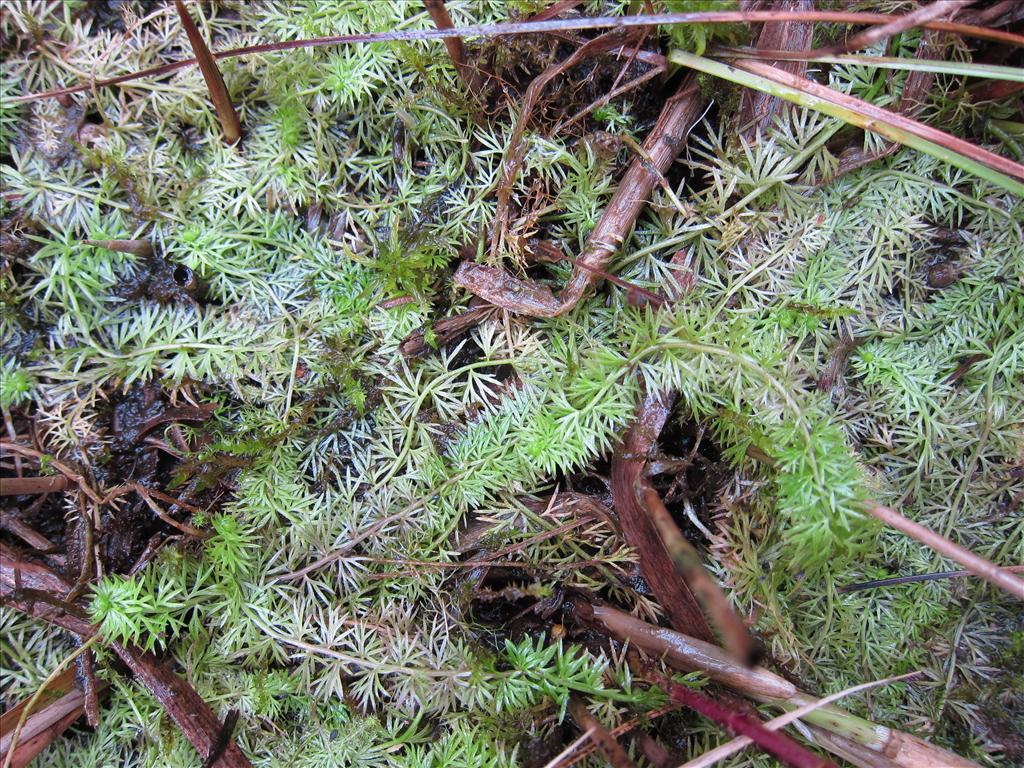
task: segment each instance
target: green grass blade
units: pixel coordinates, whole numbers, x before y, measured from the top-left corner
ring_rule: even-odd
[[[1017,82],[1024,82],[1024,68],[977,63],[852,54],[811,56],[801,52],[771,51],[739,47],[721,47],[713,50],[712,54],[730,58],[752,59],[766,61],[788,60],[818,63],[863,65],[887,69],[929,72],[940,74]]]
[[[1024,180],[1024,166],[921,123],[775,68],[755,63],[735,66],[675,49],[668,58],[675,63],[757,90],[840,119],[864,129],[873,131],[893,141],[936,157],[1024,198],[1024,184],[1001,170]],[[771,78],[758,73],[772,74]],[[749,71],[756,68],[759,73]]]

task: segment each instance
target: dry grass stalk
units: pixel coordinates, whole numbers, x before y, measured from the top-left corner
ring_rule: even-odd
[[[909,519],[892,509],[878,505],[869,507],[869,513],[886,524],[900,531],[944,556],[960,564],[967,570],[1019,599],[1024,601],[1024,581],[1006,570],[1000,568],[990,561],[977,555],[936,532]]]
[[[701,671],[710,679],[758,701],[773,703],[786,708],[807,708],[803,717],[807,722],[824,727],[884,760],[888,760],[903,768],[935,768],[942,765],[951,768],[978,768],[973,762],[905,733],[866,721],[830,704],[811,707],[818,699],[800,691],[790,682],[762,667],[748,668],[717,646],[672,630],[649,624],[621,611],[604,606],[593,606],[591,617],[611,634],[683,671]]]
[[[745,625],[730,604],[725,593],[703,565],[699,553],[681,532],[654,488],[648,485],[644,490],[644,499],[648,513],[653,521],[672,559],[676,572],[688,585],[720,634],[728,651],[746,664],[753,664],[759,652],[757,644]]]
[[[837,11],[767,11],[725,11],[658,14],[642,14],[620,17],[584,17],[475,25],[450,29],[402,30],[283,41],[230,49],[212,54],[217,59],[313,47],[415,40],[458,38],[476,36],[497,37],[501,36],[602,28],[618,29],[656,26],[666,24],[710,24],[788,22],[813,22],[880,25],[901,18],[890,14]],[[19,102],[61,97],[102,87],[108,87],[144,77],[163,75],[197,64],[196,58],[156,66],[119,76],[77,85],[14,97],[11,102]],[[1010,32],[977,25],[944,21],[931,21],[918,25],[926,28],[1024,47],[1024,36]]]
[[[902,32],[951,15],[962,8],[971,4],[971,0],[940,0],[927,6],[922,7],[886,24],[869,28],[851,37],[843,44],[822,49],[816,52],[822,55],[837,54],[868,47],[876,43],[890,38]]]
[[[219,120],[221,124],[225,142],[230,145],[238,142],[242,134],[240,123],[228,93],[222,76],[214,58],[187,10],[182,0],[175,0],[175,5],[183,27],[187,35],[209,91]]]

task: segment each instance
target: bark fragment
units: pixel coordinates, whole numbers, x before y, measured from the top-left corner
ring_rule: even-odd
[[[189,683],[171,670],[169,666],[154,655],[133,645],[111,642],[111,647],[138,679],[160,703],[196,749],[203,760],[207,759],[217,742],[222,726],[215,714]],[[0,544],[0,596],[5,604],[85,638],[92,636],[96,630],[89,621],[82,607],[76,603],[65,603],[61,600],[71,589],[70,585],[42,564],[22,559],[6,545]],[[213,765],[219,768],[250,768],[250,763],[232,739]]]
[[[770,126],[773,117],[785,103],[776,97],[753,89],[743,89],[738,124],[748,139],[752,139],[758,130],[762,131]],[[764,24],[756,46],[761,49],[772,50],[800,51],[811,47],[813,34],[813,24],[805,22],[770,22]],[[779,11],[813,10],[811,0],[784,0],[778,7]],[[773,65],[802,77],[806,74],[806,63],[795,61],[774,61]]]
[[[637,418],[613,456],[611,470],[611,485],[615,507],[625,539],[638,552],[641,571],[671,623],[677,630],[709,642],[714,642],[714,636],[694,595],[686,584],[676,576],[672,559],[656,527],[641,503],[637,490],[641,479],[645,477],[647,459],[656,449],[657,439],[670,413],[667,397],[659,393],[647,393],[640,406]]]

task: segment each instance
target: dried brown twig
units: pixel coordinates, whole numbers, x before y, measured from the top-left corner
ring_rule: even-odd
[[[494,307],[487,305],[472,307],[456,315],[440,320],[431,327],[438,348],[455,340],[470,330],[495,311]],[[426,342],[426,333],[422,330],[417,330],[407,336],[399,345],[399,352],[407,359],[419,357],[429,354],[433,348]]]
[[[518,118],[509,136],[502,166],[502,176],[497,189],[497,198],[491,242],[491,254],[495,259],[500,256],[508,238],[510,203],[514,184],[524,157],[526,148],[522,138],[538,100],[549,82],[588,57],[609,51],[621,44],[621,35],[615,32],[609,32],[591,40],[579,47],[563,61],[553,64],[533,79],[523,96]]]
[[[714,635],[688,585],[675,575],[672,559],[655,525],[641,503],[638,493],[639,482],[646,478],[648,457],[655,452],[659,435],[670,413],[668,396],[658,393],[647,393],[640,405],[636,419],[613,454],[611,470],[611,490],[625,541],[637,551],[641,572],[671,623],[678,630],[709,642],[714,641]]]
[[[17,455],[40,460],[46,457],[48,461],[48,466],[77,485],[85,496],[94,503],[100,503],[102,498],[98,492],[91,487],[84,477],[69,466],[47,454],[33,448],[9,441],[0,441],[0,451],[8,451]]]
[[[739,115],[737,123],[748,139],[752,138],[758,130],[763,130],[770,126],[772,118],[779,110],[783,103],[779,98],[751,89],[744,89],[741,94]],[[813,34],[813,24],[787,21],[783,22],[764,24],[757,43],[758,49],[775,50],[802,50],[811,45]],[[786,11],[811,10],[813,5],[811,0],[783,0],[779,8]],[[779,62],[775,65],[799,76],[803,76],[806,70],[806,64],[802,62]]]
[[[64,602],[63,597],[72,591],[70,585],[41,563],[22,559],[12,550],[0,542],[0,596],[6,605],[85,638],[91,637],[96,633],[80,604]],[[187,681],[180,677],[154,655],[133,645],[113,642],[109,645],[140,681],[159,702],[197,750],[202,759],[206,759],[218,741],[222,726],[214,713]],[[250,768],[250,763],[232,739],[216,764],[220,768]]]
[[[157,496],[163,500],[168,501],[189,511],[198,512],[197,508],[186,503],[155,490],[148,489],[140,483],[131,482],[113,489],[101,500],[105,504],[128,493],[134,492],[139,495],[147,506],[165,523],[188,535],[203,539],[209,538],[211,533],[198,529],[191,525],[174,519],[155,502],[153,497]]]
[[[869,514],[963,566],[969,571],[1021,600],[1024,600],[1024,581],[986,559],[977,555],[943,536],[905,517],[894,510],[880,505],[871,505],[868,510]]]
[[[0,496],[10,496],[44,494],[64,491],[68,486],[68,479],[61,475],[49,476],[0,478]]]
[[[643,499],[649,515],[654,523],[671,558],[676,572],[687,584],[720,633],[728,651],[748,665],[754,664],[761,651],[750,632],[730,604],[726,595],[704,566],[697,551],[681,532],[662,501],[657,491],[641,477],[640,482],[643,489]]]
[[[684,81],[675,95],[667,101],[655,125],[642,146],[648,157],[635,157],[591,234],[569,281],[557,298],[546,286],[519,278],[504,270],[467,261],[462,262],[453,279],[455,283],[490,302],[515,313],[538,317],[554,317],[571,310],[595,283],[632,227],[652,192],[682,148],[692,125],[699,117],[704,103],[692,76]]]
[[[583,733],[589,733],[596,745],[610,765],[614,768],[635,768],[634,764],[617,741],[590,712],[583,701],[575,696],[571,696],[567,708]]]
[[[470,94],[476,93],[480,85],[479,78],[473,69],[468,63],[462,39],[458,37],[448,37],[444,39],[444,44],[460,78]],[[452,29],[454,25],[446,7],[444,0],[423,0],[423,4],[438,29]]]
[[[815,55],[833,55],[864,48],[892,37],[909,29],[921,26],[928,22],[952,15],[958,10],[970,5],[973,0],[940,0],[927,6],[922,7],[888,23],[870,28],[851,37],[842,44],[816,50]]]

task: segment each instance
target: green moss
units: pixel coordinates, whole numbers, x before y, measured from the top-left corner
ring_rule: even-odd
[[[739,45],[749,37],[749,32],[746,26],[741,24],[695,24],[670,25],[664,29],[674,46],[701,56],[710,45]],[[670,13],[690,13],[728,11],[740,10],[740,4],[735,0],[665,0],[666,11]]]
[[[623,289],[607,285],[563,318],[531,321],[496,316],[420,361],[403,360],[397,345],[428,321],[466,309],[467,297],[449,286],[449,270],[467,244],[485,243],[517,102],[487,112],[470,103],[439,42],[314,49],[234,59],[223,67],[247,134],[241,147],[225,148],[201,78],[195,70],[75,96],[75,106],[107,116],[107,134],[53,162],[53,136],[71,111],[47,101],[0,112],[5,207],[39,226],[23,264],[3,274],[2,342],[17,349],[29,324],[40,333],[28,358],[5,358],[0,385],[3,408],[37,414],[47,450],[79,461],[83,435],[103,445],[104,399],[139,380],[197,393],[220,406],[201,431],[213,441],[186,460],[178,482],[232,480],[236,492],[193,520],[212,534],[201,548],[166,548],[156,563],[130,578],[111,573],[94,588],[91,612],[105,636],[162,649],[219,713],[239,709],[241,745],[258,765],[512,765],[521,733],[559,721],[569,692],[583,696],[604,722],[616,725],[659,703],[633,683],[620,657],[529,637],[486,651],[466,605],[473,588],[453,577],[458,534],[470,513],[492,526],[483,544],[539,566],[521,589],[534,597],[569,590],[597,593],[648,617],[655,606],[620,579],[637,557],[609,525],[538,538],[564,521],[523,507],[523,495],[548,493],[579,471],[600,472],[646,390],[678,390],[677,419],[698,421],[723,455],[711,508],[718,540],[708,559],[780,659],[822,693],[919,667],[934,680],[887,688],[852,706],[888,726],[942,724],[936,738],[980,756],[978,690],[997,649],[987,617],[1007,614],[1007,602],[972,580],[845,594],[836,585],[949,566],[903,537],[879,530],[861,515],[864,499],[879,499],[1003,563],[1024,558],[1014,500],[1024,414],[1024,276],[1021,202],[926,157],[903,151],[830,184],[840,123],[798,110],[754,143],[710,125],[692,131],[682,213],[659,190],[608,270],[654,291],[684,280],[671,258],[697,276],[692,291],[660,310],[632,308]],[[115,47],[110,33],[68,24],[57,3],[33,15],[18,7],[3,15],[3,33],[19,45],[3,64],[3,94],[58,87],[76,70],[104,76],[164,62],[181,33],[172,14],[154,14]],[[538,212],[537,233],[577,254],[612,194],[627,151],[609,157],[592,142],[538,132],[527,136],[523,172],[511,191],[515,210]],[[419,3],[318,2],[202,4],[218,47],[369,29],[431,26]],[[107,670],[113,684],[100,727],[54,744],[45,758],[53,767],[131,761],[148,766],[198,763],[194,751],[147,693]],[[85,238],[147,237],[165,260],[189,267],[206,285],[201,301],[163,304],[134,289],[145,260],[82,244]],[[3,680],[19,695],[39,682],[65,650],[55,637],[5,611]],[[831,85],[885,106],[897,99],[902,79],[860,66],[832,69]],[[821,393],[815,385],[841,338],[860,341],[835,389]],[[691,50],[735,39],[730,29],[696,25],[663,32]],[[594,114],[595,124],[616,131],[642,126],[639,91],[635,110],[619,99]],[[459,23],[506,21],[506,2],[449,3]],[[676,723],[695,752],[722,737],[707,722]],[[927,284],[935,260],[956,261],[960,279],[941,290]],[[43,32],[62,43],[66,61],[23,54]],[[978,360],[954,382],[948,379],[968,356]],[[736,92],[717,102],[726,121]],[[956,111],[953,126],[983,118]],[[944,245],[938,227],[962,233]]]
[[[0,408],[6,411],[31,399],[31,394],[35,382],[30,372],[19,365],[14,359],[5,361],[0,372]]]

